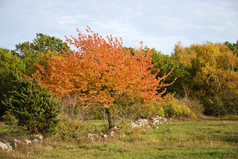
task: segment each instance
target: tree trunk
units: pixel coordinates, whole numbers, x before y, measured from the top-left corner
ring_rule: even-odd
[[[106,113],[108,118],[109,129],[113,128],[114,126],[113,118],[111,112],[110,113],[110,108],[104,108],[106,109]]]

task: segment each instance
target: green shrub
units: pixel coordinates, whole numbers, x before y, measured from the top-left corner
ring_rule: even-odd
[[[128,106],[125,105],[123,106],[116,104],[111,108],[113,116],[116,119],[129,121],[127,120],[135,120],[139,118],[150,118],[156,115],[157,113],[156,108],[152,106],[155,106],[149,103],[135,103],[135,104]]]
[[[50,93],[46,92],[44,87],[38,85],[36,80],[31,81],[22,78],[18,78],[18,85],[14,91],[9,92],[9,98],[4,101],[3,104],[4,106],[8,107],[9,112],[13,115],[18,119],[18,125],[22,126],[27,128],[27,129],[30,134],[39,133],[46,135],[51,135],[55,133],[55,129],[59,121],[58,115],[59,115],[61,111],[61,107],[58,101],[55,100]]]
[[[115,118],[117,118],[127,120],[134,120],[140,118],[152,118],[158,115],[162,117],[174,118],[178,119],[185,118],[189,118],[193,119],[197,117],[190,107],[199,112],[202,110],[202,105],[193,101],[186,101],[177,99],[172,96],[172,95],[168,94],[166,98],[162,101],[155,101],[143,102],[138,98],[132,102],[132,100],[126,100],[129,98],[125,96],[120,98],[119,102],[113,105],[112,110],[113,113]],[[199,107],[196,109],[192,107],[196,107],[197,106]]]
[[[165,117],[170,118],[179,119],[188,118],[195,119],[197,117],[195,113],[189,108],[189,106],[184,103],[180,100],[173,97],[172,95],[168,94],[166,99],[164,101],[158,102],[158,107],[159,107],[161,111],[165,111],[159,113],[163,113]],[[160,108],[161,106],[163,109]]]
[[[76,142],[75,143],[79,142],[83,139],[83,135],[84,129],[85,126],[83,122],[79,120],[75,120],[70,118],[65,118],[67,119],[62,119],[59,124],[57,128],[58,132],[57,130],[56,138],[57,137],[61,140],[72,142]]]
[[[233,90],[233,92],[231,89],[231,91],[220,93],[213,96],[209,96],[203,99],[202,101],[205,107],[204,114],[208,115],[217,116],[237,115],[238,115],[238,93]]]
[[[130,106],[126,105],[123,106],[116,104],[111,108],[113,115],[114,118],[124,120],[134,120],[140,118],[148,118],[154,115],[151,114],[157,115],[156,114],[156,110],[149,105],[148,103],[136,103]]]
[[[140,103],[135,105],[135,109],[136,107],[138,111],[138,117],[141,118],[151,118],[155,117],[158,113],[158,110],[157,103],[153,101],[149,101],[151,102]]]
[[[228,115],[238,115],[238,92],[234,91],[236,90],[230,90],[232,91],[228,91],[223,93],[222,92],[220,96],[222,101],[225,108],[225,113],[223,114]]]
[[[7,49],[0,48],[0,118],[8,111],[7,109],[2,103],[7,97],[8,99],[8,92],[14,90],[14,89],[16,85],[15,81],[17,77],[17,71],[19,71],[24,72],[25,68],[25,66],[23,62],[18,58],[16,54],[15,54],[11,51]]]
[[[201,116],[199,117],[203,116],[204,108],[204,107],[200,102],[199,100],[195,99],[190,99],[186,97],[179,99],[182,103],[188,106],[191,110],[192,111],[198,116]]]

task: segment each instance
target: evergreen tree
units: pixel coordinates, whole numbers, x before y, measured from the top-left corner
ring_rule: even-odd
[[[22,126],[27,128],[27,129],[30,134],[35,134],[40,133],[44,135],[50,135],[54,133],[57,125],[59,121],[58,117],[61,111],[61,107],[58,101],[55,100],[50,93],[45,91],[45,88],[37,84],[36,80],[31,81],[22,78],[18,78],[17,82],[18,82],[17,88],[13,91],[9,92],[9,98],[2,102],[5,107],[8,107],[8,111],[18,119],[18,125]]]

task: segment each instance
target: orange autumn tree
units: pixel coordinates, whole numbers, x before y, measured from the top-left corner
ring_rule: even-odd
[[[155,64],[152,64],[152,53],[149,49],[143,50],[142,45],[139,51],[134,51],[134,55],[128,50],[123,47],[123,41],[108,35],[105,39],[97,33],[95,33],[88,27],[86,30],[88,34],[82,34],[78,29],[78,38],[73,37],[69,38],[66,37],[66,41],[78,49],[73,51],[69,50],[63,54],[60,54],[56,57],[49,60],[46,69],[38,65],[39,70],[35,73],[40,79],[40,83],[45,86],[51,91],[57,93],[61,96],[65,96],[67,94],[77,94],[79,99],[87,103],[100,103],[105,109],[108,116],[109,128],[114,127],[109,107],[113,105],[116,95],[120,95],[124,94],[133,96],[134,95],[139,95],[144,101],[153,100],[160,100],[167,89],[165,87],[170,85],[174,82],[168,84],[164,83],[165,79],[169,76],[172,70],[167,74],[156,79],[156,74],[151,73]],[[155,71],[159,72],[160,68]]]

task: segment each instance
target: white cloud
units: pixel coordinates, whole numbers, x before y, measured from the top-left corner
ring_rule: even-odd
[[[0,0],[0,20],[4,25],[0,25],[0,47],[5,47],[13,49],[17,42],[29,41],[33,39],[36,33],[41,32],[50,35],[58,35],[60,39],[66,35],[77,35],[76,28],[78,28],[83,32],[88,24],[95,32],[104,35],[108,35],[112,34],[115,37],[122,37],[125,45],[134,47],[138,47],[141,41],[150,47],[154,47],[158,50],[162,50],[163,53],[170,53],[173,49],[175,44],[179,41],[186,45],[196,42],[206,42],[204,41],[221,42],[227,41],[236,42],[238,33],[238,1],[234,0],[192,0],[194,1],[186,0],[148,0],[99,0],[56,0],[20,0],[16,1],[12,0]]]
[[[57,20],[60,26],[63,27],[66,25],[70,25],[75,24],[77,23],[77,19],[76,21],[75,17],[71,16],[61,16],[63,17],[59,17],[58,20]]]
[[[134,47],[139,48],[140,46],[140,42],[143,41],[143,46],[147,46],[150,48],[155,48],[159,51],[160,49],[163,53],[170,54],[173,50],[174,44],[175,44],[180,40],[184,40],[182,41],[186,42],[189,40],[184,36],[169,35],[165,37],[163,36],[149,35],[141,30],[139,30],[137,26],[132,24],[125,23],[119,20],[112,20],[110,21],[105,22],[99,21],[94,21],[92,24],[92,29],[94,32],[98,32],[105,37],[106,36],[112,34],[113,36],[118,38],[121,37],[125,46],[130,47]]]

